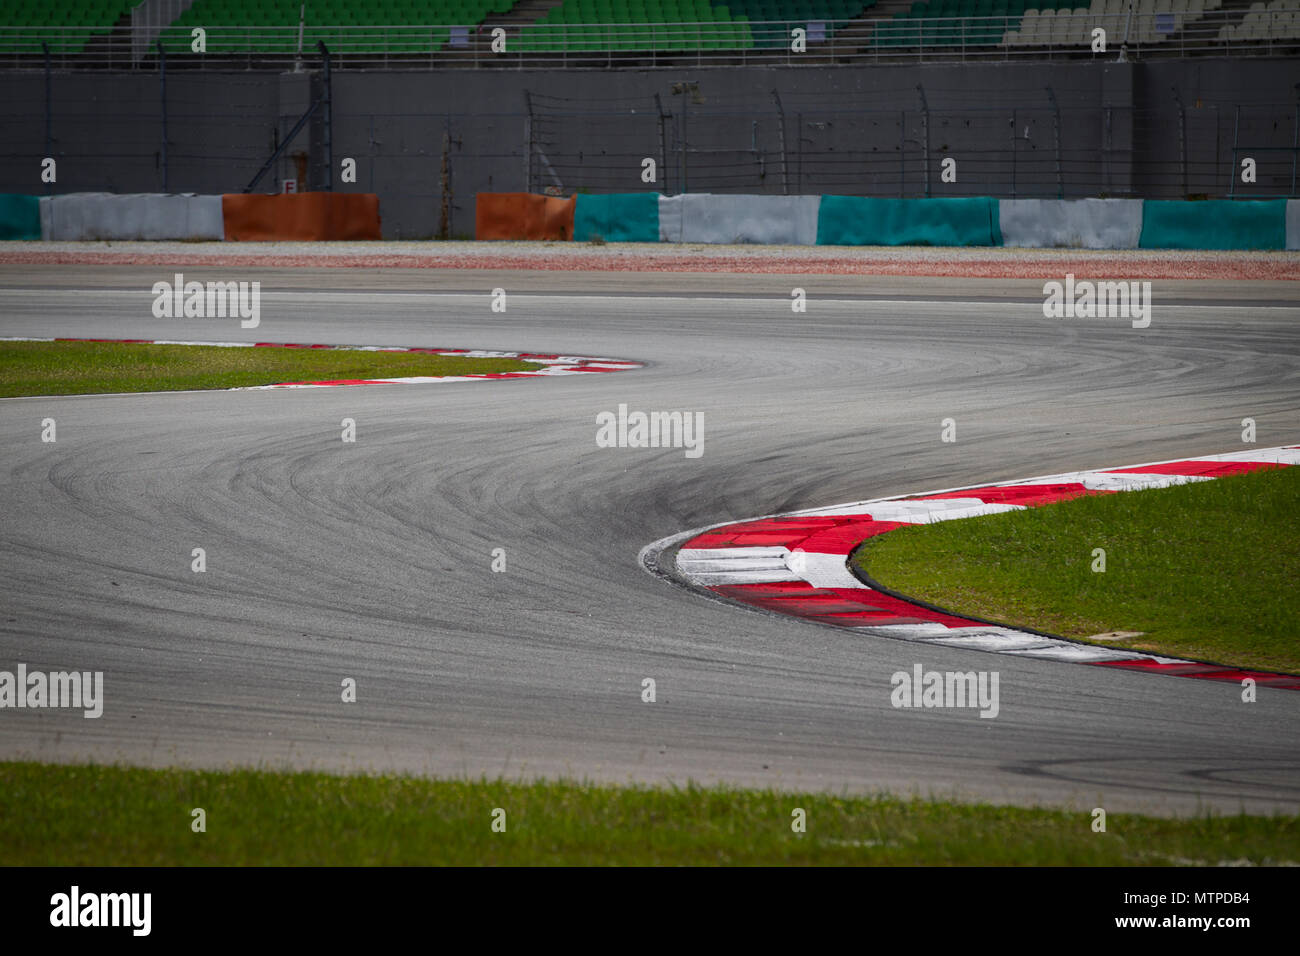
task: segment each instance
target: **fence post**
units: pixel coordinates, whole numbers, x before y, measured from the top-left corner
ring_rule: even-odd
[[[1017,158],[1017,146],[1018,112],[1016,108],[1013,108],[1011,123],[1012,142],[1011,159],[1011,195],[1014,199],[1017,194],[1016,190]]]
[[[796,115],[796,190],[799,195],[803,195],[802,182],[802,148],[803,138],[802,133],[803,129],[802,112]]]
[[[42,40],[42,46],[44,57],[45,127],[45,157],[52,157],[52,75],[49,46],[46,41]],[[47,194],[51,194],[53,184],[47,181],[45,190]]]
[[[668,175],[665,116],[660,95],[657,91],[654,98],[656,109],[657,130],[659,143],[658,164],[664,176],[664,194],[669,194],[667,178]]]
[[[904,195],[905,172],[906,168],[905,158],[906,144],[906,114],[904,109],[900,113],[900,134],[899,147],[900,169],[899,196],[902,199]]]
[[[318,41],[317,46],[323,58],[323,90],[322,94],[323,120],[322,136],[326,167],[324,182],[325,191],[331,192],[333,180],[332,127],[332,98],[331,55],[323,41]]]
[[[1239,103],[1235,108],[1234,128],[1232,154],[1232,167],[1230,171],[1230,179],[1229,198],[1235,198],[1235,185],[1237,180],[1239,131],[1241,107]]]
[[[680,186],[682,194],[686,194],[688,190],[687,165],[688,107],[689,90],[684,90],[682,94],[682,106],[680,122],[681,135],[679,145],[679,160],[681,172],[681,181]]]
[[[1063,186],[1063,179],[1061,149],[1060,110],[1052,88],[1048,86],[1046,90],[1053,113],[1053,126],[1056,175],[1058,187],[1058,199],[1064,199]]]
[[[1290,196],[1294,198],[1296,194],[1297,174],[1297,157],[1300,152],[1300,104],[1295,109],[1293,125],[1292,170]]]
[[[166,54],[160,38],[157,42],[157,49],[159,57],[160,97],[161,117],[161,133],[160,156],[162,172],[162,184],[164,193],[169,192],[169,178],[167,146],[168,136],[167,122],[168,118],[166,86]]]
[[[789,195],[789,166],[786,118],[779,92],[774,89],[772,93],[778,111],[780,144],[782,160],[782,185],[783,195]]]
[[[1177,86],[1173,86],[1172,91],[1178,111],[1179,121],[1179,136],[1182,194],[1180,198],[1186,199],[1189,194],[1187,159],[1186,124],[1186,113]]]
[[[533,109],[530,90],[525,89],[523,93],[526,107],[526,113],[524,122],[525,174],[525,192],[532,192],[532,165],[534,153],[534,142]]]
[[[450,134],[450,117],[446,116],[444,120],[444,130],[442,140],[442,151],[440,175],[440,212],[439,235],[442,240],[450,239],[451,181],[450,158],[451,139]]]
[[[916,88],[920,98],[922,111],[923,139],[923,162],[925,173],[925,197],[930,199],[932,194],[931,183],[930,154],[930,138],[928,104],[922,84],[917,84]]]
[[[1104,142],[1102,155],[1103,165],[1103,170],[1102,174],[1104,190],[1108,195],[1112,192],[1113,182],[1113,169],[1112,165],[1113,145],[1113,108],[1108,106],[1104,110]]]

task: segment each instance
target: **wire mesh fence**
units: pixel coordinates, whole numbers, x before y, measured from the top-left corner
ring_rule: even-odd
[[[770,94],[742,105],[723,102],[693,103],[689,87],[672,96],[628,102],[593,102],[531,95],[526,147],[527,189],[614,191],[711,192],[798,194],[817,193],[909,197],[993,195],[998,197],[1069,198],[1092,196],[1171,198],[1227,196],[1266,198],[1297,197],[1297,160],[1300,150],[1300,108],[1293,104],[1184,107],[1174,99],[1158,109],[1058,106],[1048,91],[1041,105],[929,108],[920,89],[910,105],[826,105],[824,97]],[[1250,183],[1242,182],[1241,161],[1255,160]],[[644,160],[654,160],[655,180],[645,183]]]
[[[201,40],[193,25],[160,24],[141,18],[129,25],[0,27],[0,68],[40,68],[47,60],[57,69],[152,69],[160,53],[171,55],[175,70],[291,69],[314,56],[322,43],[334,53],[337,69],[405,69],[660,68],[764,64],[815,67],[831,63],[932,62],[991,60],[1126,58],[1137,59],[1205,54],[1231,56],[1300,54],[1300,16],[1290,9],[1215,9],[1197,13],[1145,12],[1094,14],[1082,7],[1038,16],[923,18],[865,18],[847,23],[802,20],[669,23],[565,23],[437,25],[365,25],[203,26]]]
[[[448,100],[445,81],[402,74],[247,73],[173,72],[168,69],[102,74],[25,73],[0,76],[10,95],[0,99],[0,190],[8,192],[275,192],[292,179],[298,188],[375,192],[381,197],[386,233],[398,237],[473,234],[474,194],[485,191],[714,193],[827,194],[909,197],[1081,198],[1299,198],[1300,110],[1285,84],[1257,93],[1254,102],[1144,94],[1144,106],[1106,106],[1082,84],[1063,94],[1002,83],[1003,92],[901,85],[833,95],[787,83],[783,90],[754,88],[755,71],[726,88],[687,80],[633,85],[653,92],[635,95],[560,94],[550,78],[535,88],[528,77],[489,79],[474,96]],[[40,178],[45,156],[58,162],[57,183]],[[342,179],[339,162],[355,159],[356,179]]]

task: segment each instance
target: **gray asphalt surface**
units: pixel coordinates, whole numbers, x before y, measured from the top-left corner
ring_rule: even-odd
[[[657,782],[718,781],[789,788],[895,792],[1152,812],[1300,810],[1300,693],[1262,690],[1257,704],[1243,704],[1235,687],[869,639],[708,602],[647,575],[636,560],[644,544],[693,526],[767,513],[990,480],[1241,449],[1240,419],[1256,418],[1260,446],[1300,443],[1300,308],[1293,283],[1156,282],[1152,327],[1134,331],[1125,320],[1043,319],[1041,282],[757,276],[327,270],[239,274],[263,280],[262,327],[243,331],[236,320],[154,320],[149,289],[168,269],[0,266],[0,334],[282,341],[517,349],[639,359],[647,368],[616,374],[472,384],[0,400],[0,668],[104,670],[105,716],[88,721],[77,711],[0,711],[0,756],[222,767],[237,765]],[[894,710],[888,676],[919,661],[928,669],[999,670],[1002,713],[991,721],[970,710]],[[597,448],[595,415],[618,407],[704,412],[704,452]],[[808,314],[790,313],[791,286],[808,289]],[[508,313],[490,313],[488,290],[507,289]],[[939,441],[942,418],[957,419],[958,443]],[[208,573],[190,572],[192,548],[207,549]],[[341,418],[356,418],[357,443],[340,442]],[[44,417],[57,419],[57,444],[39,441]],[[340,682],[356,678],[358,703],[341,702]],[[657,681],[657,703],[641,703],[642,678]],[[492,549],[506,549],[507,572],[491,572]],[[233,278],[195,268],[185,278]]]

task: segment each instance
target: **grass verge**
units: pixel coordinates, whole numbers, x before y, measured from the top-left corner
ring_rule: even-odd
[[[939,864],[1130,865],[1214,863],[1247,860],[1261,865],[1300,860],[1300,816],[1206,816],[1179,820],[1110,813],[1105,834],[1092,833],[1090,813],[1000,807],[885,797],[843,797],[720,788],[673,789],[582,785],[564,782],[518,783],[251,771],[211,772],[0,762],[0,865],[765,865],[908,865]],[[207,832],[192,833],[192,809],[205,809]],[[806,833],[792,833],[792,810],[806,810]],[[493,808],[506,810],[506,832],[491,831]]]
[[[384,352],[332,349],[251,348],[87,342],[0,342],[0,397],[214,389],[305,381],[457,375],[539,369],[539,364],[508,358],[473,358],[406,352]]]
[[[866,542],[855,554],[857,564],[883,585],[953,611],[1077,638],[1117,631],[1142,632],[1137,638],[1096,643],[1253,668],[1300,672],[1300,621],[1291,605],[1296,580],[1300,580],[1300,536],[1296,532],[1296,516],[1300,511],[1300,467],[1285,467],[1154,490],[1093,495],[1022,511],[899,529]],[[1094,572],[1094,548],[1105,550],[1105,572]]]

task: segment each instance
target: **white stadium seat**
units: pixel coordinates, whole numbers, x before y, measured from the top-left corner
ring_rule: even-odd
[[[1051,41],[1054,46],[1063,46],[1071,43],[1073,39],[1071,34],[1074,24],[1070,9],[1062,9],[1057,11],[1051,37]]]
[[[1071,11],[1070,42],[1076,45],[1088,46],[1090,42],[1090,32],[1093,25],[1093,19],[1088,8],[1082,7],[1077,7]]]
[[[1025,46],[1032,46],[1037,44],[1037,30],[1039,15],[1039,9],[1026,10],[1021,20],[1018,45]]]
[[[1103,16],[1100,25],[1106,32],[1108,46],[1112,44],[1117,46],[1123,41],[1124,15],[1117,12]]]
[[[1055,9],[1039,10],[1037,19],[1034,25],[1034,31],[1032,41],[1034,45],[1046,45],[1050,43],[1051,34],[1055,16]]]
[[[1037,42],[1042,45],[1050,44],[1055,26],[1056,9],[1044,9],[1039,12],[1037,27]]]

